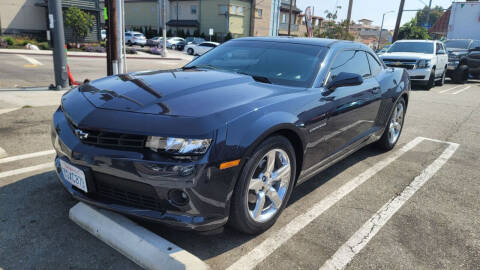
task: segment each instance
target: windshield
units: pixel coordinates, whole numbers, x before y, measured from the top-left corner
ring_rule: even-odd
[[[270,82],[274,84],[302,87],[309,87],[313,82],[327,49],[324,47],[309,45],[278,42],[252,41],[244,41],[239,40],[228,42],[191,62],[185,68],[201,67],[240,73],[258,77],[266,78]]]
[[[447,48],[468,49],[470,44],[470,40],[448,40],[444,43]]]
[[[432,42],[396,42],[398,43],[394,43],[388,51],[389,53],[396,52],[407,52],[420,53],[433,54],[434,47]]]

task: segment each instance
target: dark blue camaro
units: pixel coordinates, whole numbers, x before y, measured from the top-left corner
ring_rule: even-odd
[[[227,223],[246,233],[259,233],[271,227],[284,208],[295,185],[314,176],[319,172],[362,147],[373,142],[384,149],[393,149],[401,133],[410,87],[407,74],[401,69],[387,69],[370,49],[358,43],[321,39],[283,38],[243,38],[230,41],[209,52],[180,69],[173,70],[140,72],[108,77],[85,84],[66,93],[53,117],[52,141],[57,152],[56,167],[60,181],[75,198],[94,205],[133,216],[157,221],[180,228],[204,231],[218,228]]]

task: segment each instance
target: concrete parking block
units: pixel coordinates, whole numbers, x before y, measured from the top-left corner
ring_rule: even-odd
[[[188,252],[159,236],[138,225],[127,218],[118,214],[105,210],[96,208],[80,202],[70,209],[69,216],[71,220],[140,266],[146,269],[162,270],[193,269],[197,270],[210,269],[210,267],[201,260]]]

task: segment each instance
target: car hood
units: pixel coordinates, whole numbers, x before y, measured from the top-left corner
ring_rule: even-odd
[[[430,59],[434,56],[430,54],[419,53],[401,52],[394,52],[392,53],[385,53],[381,55],[382,60],[383,59],[385,58],[392,59]]]
[[[246,111],[254,109],[256,101],[287,92],[290,92],[291,88],[257,82],[249,76],[234,73],[209,70],[170,70],[166,71],[140,72],[108,77],[91,82],[80,87],[78,89],[95,107],[103,109],[148,114],[177,116],[184,117],[203,117],[228,112],[235,110]]]
[[[448,55],[449,54],[453,54],[457,55],[468,54],[468,50],[467,49],[455,48],[447,48]]]

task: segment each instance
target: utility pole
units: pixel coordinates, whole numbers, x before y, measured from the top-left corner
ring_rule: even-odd
[[[119,53],[121,49],[121,45],[118,43],[122,40],[121,37],[121,32],[117,22],[118,18],[117,14],[118,10],[122,6],[117,6],[117,2],[122,0],[106,0],[107,8],[108,21],[107,38],[107,75],[115,75],[119,73]]]
[[[162,31],[163,37],[163,43],[162,56],[165,57],[167,56],[167,51],[166,53],[167,47],[166,49],[167,44],[167,40],[166,42],[167,37],[166,33],[167,33],[166,27],[167,13],[167,0],[163,0],[163,27]]]
[[[429,29],[429,25],[430,15],[431,10],[432,0],[430,0],[429,3],[429,4],[426,16],[426,26],[427,30]]]
[[[291,34],[291,28],[292,12],[293,4],[293,0],[290,0],[289,15],[288,31],[288,36],[292,35]]]
[[[380,29],[378,41],[377,46],[377,50],[380,49],[381,44],[382,30],[383,32],[384,19],[385,15],[389,13],[394,12],[392,9],[391,11],[390,11],[383,13],[381,26]]]
[[[49,24],[49,28],[52,33],[53,41],[53,59],[54,63],[55,85],[56,89],[66,88],[68,84],[67,68],[65,44],[64,29],[61,0],[48,0]]]
[[[396,24],[393,37],[392,38],[392,42],[394,42],[398,39],[398,35],[401,21],[402,16],[405,2],[405,0],[401,0],[399,8],[397,17]]]
[[[353,0],[349,0],[349,4],[347,16],[347,21],[346,32],[349,33],[349,32],[351,17],[353,2]]]
[[[124,73],[123,72],[124,67],[123,50],[124,43],[123,40],[123,11],[122,13],[123,0],[116,0],[117,14],[117,26],[115,30],[116,31],[117,39],[117,66],[118,64],[117,70],[118,74]]]

